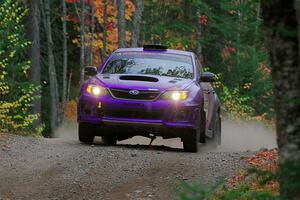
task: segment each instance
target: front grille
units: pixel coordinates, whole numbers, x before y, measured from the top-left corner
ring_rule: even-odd
[[[145,100],[149,101],[154,100],[159,96],[160,92],[158,91],[137,91],[140,93],[136,95],[129,94],[131,90],[125,89],[109,89],[111,93],[114,98],[123,99],[141,100]]]
[[[145,111],[124,110],[107,110],[105,111],[104,112],[104,116],[109,117],[120,118],[124,118],[141,119],[149,119],[147,120],[153,119],[151,120],[161,119],[162,117],[162,112],[160,111],[153,111],[149,112]]]

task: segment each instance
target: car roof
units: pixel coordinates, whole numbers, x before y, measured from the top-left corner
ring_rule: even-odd
[[[115,51],[116,53],[125,52],[154,52],[170,54],[175,54],[188,56],[192,56],[193,54],[192,52],[179,50],[168,49],[166,50],[144,50],[144,48],[120,48]]]

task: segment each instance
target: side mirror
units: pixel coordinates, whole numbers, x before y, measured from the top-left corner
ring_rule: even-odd
[[[205,72],[201,74],[200,78],[200,82],[214,82],[215,80],[215,74],[214,74],[210,72]]]
[[[93,66],[88,66],[86,67],[85,68],[85,75],[89,76],[93,76],[97,75],[98,72],[97,67]]]

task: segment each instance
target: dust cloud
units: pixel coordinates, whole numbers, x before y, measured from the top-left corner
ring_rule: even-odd
[[[263,124],[258,122],[233,121],[229,120],[223,120],[222,125],[222,144],[215,150],[220,151],[245,151],[249,150],[253,151],[258,150],[264,148],[271,149],[277,147],[276,138],[276,134],[275,130],[268,128]],[[208,145],[207,149],[209,147],[209,143]]]
[[[224,152],[235,151],[253,151],[265,148],[269,149],[277,147],[276,140],[276,136],[275,131],[264,126],[262,123],[256,122],[235,121],[229,120],[223,120],[222,125],[222,144],[216,148],[212,146],[210,140],[205,144],[199,144],[200,152],[220,151]],[[65,123],[59,128],[57,130],[54,135],[54,138],[59,138],[63,140],[72,141],[78,141],[77,128],[77,123]],[[183,144],[179,138],[169,139],[163,139],[159,137],[153,141],[152,146],[164,146],[172,148],[178,148],[183,149]],[[123,145],[149,145],[151,140],[148,138],[138,136],[131,139],[126,140],[118,142],[118,144]],[[101,143],[101,138],[96,137],[95,142],[97,143]]]

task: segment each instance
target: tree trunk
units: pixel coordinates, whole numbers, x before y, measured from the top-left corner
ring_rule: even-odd
[[[126,29],[125,20],[125,0],[119,0],[117,1],[118,13],[118,47],[121,48],[125,48],[126,46],[126,32],[125,27]]]
[[[89,65],[92,66],[93,64],[93,57],[94,41],[95,25],[95,16],[94,18],[95,12],[95,7],[94,0],[92,0],[91,11],[92,14],[91,19],[92,23],[91,21],[92,25],[91,23],[91,33],[90,46],[90,50]]]
[[[50,0],[44,0],[46,1],[41,0],[42,9],[41,9],[43,13],[43,9],[45,10],[44,13],[43,20],[45,27],[47,41],[48,61],[48,71],[49,75],[50,91],[51,104],[50,123],[52,133],[54,132],[57,126],[58,120],[58,110],[57,106],[58,106],[57,98],[58,100],[57,85],[56,70],[55,65],[53,49],[53,45],[52,30],[51,26],[50,7]]]
[[[67,98],[67,102],[71,101],[70,100],[70,93],[72,78],[72,68],[70,71],[68,83],[67,96],[66,100]]]
[[[259,31],[261,27],[260,28],[261,22],[260,24],[261,18],[261,7],[260,3],[257,3],[257,6],[256,13],[257,11],[256,15],[256,19],[255,34],[255,38],[254,42],[255,40],[254,44],[257,46],[259,45],[257,44],[259,40],[258,39],[259,35]]]
[[[107,0],[104,0],[104,9],[103,13],[104,11],[103,22],[103,55],[104,53],[103,57],[105,58],[106,58],[107,52],[107,21],[108,17],[107,12],[107,8],[108,4]],[[101,59],[104,60],[103,58]]]
[[[30,78],[32,81],[36,86],[40,86],[41,84],[41,76],[40,55],[40,40],[39,19],[39,8],[38,1],[34,0],[28,0],[29,11],[28,24],[28,37],[32,44],[29,53],[30,58],[31,62],[30,74]],[[37,114],[41,114],[41,98],[40,98],[34,103],[33,108],[33,113]],[[36,122],[35,126],[36,126],[40,123],[40,119]],[[37,96],[41,96],[40,92],[35,93]]]
[[[140,34],[141,27],[142,17],[144,6],[144,0],[135,0],[135,7],[136,9],[134,14],[133,25],[133,31],[132,36],[131,47],[137,47],[138,45],[139,38]]]
[[[83,84],[84,80],[84,76],[85,58],[85,0],[81,0],[81,10],[80,27],[80,33],[81,43],[80,60],[80,85]]]
[[[196,54],[200,60],[201,62],[202,60],[202,46],[201,42],[202,38],[202,24],[200,22],[201,12],[199,8],[197,10],[197,30],[196,35],[197,39]]]
[[[300,77],[299,54],[299,39],[300,30],[297,34],[297,27],[299,31],[300,13],[299,0],[296,0],[296,10],[294,6],[294,1],[276,0],[271,1],[265,0],[262,5],[263,16],[265,25],[269,28],[270,48],[270,54],[272,69],[272,73],[274,84],[274,101],[277,118],[276,128],[280,159],[280,188],[282,199],[286,199],[293,200],[300,199],[300,111]]]
[[[62,24],[63,32],[63,83],[62,100],[62,112],[64,113],[66,105],[67,91],[67,77],[68,59],[68,55],[67,42],[68,38],[67,27],[67,21],[66,23],[67,17],[67,12],[66,1],[64,0],[62,0],[63,16]]]

